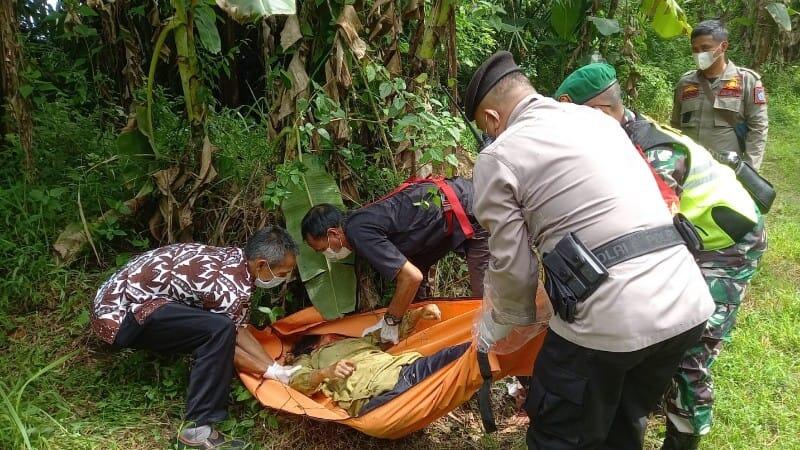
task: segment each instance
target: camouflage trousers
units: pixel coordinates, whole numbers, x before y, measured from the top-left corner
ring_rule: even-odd
[[[665,405],[667,419],[678,432],[696,435],[704,435],[709,432],[712,424],[712,409],[714,398],[713,378],[710,369],[720,352],[724,343],[730,341],[730,335],[735,323],[739,306],[745,294],[746,288],[756,271],[758,260],[766,249],[766,236],[762,217],[758,225],[735,245],[718,251],[704,252],[698,259],[698,263],[704,276],[716,306],[714,313],[709,319],[700,341],[687,351],[666,394]]]

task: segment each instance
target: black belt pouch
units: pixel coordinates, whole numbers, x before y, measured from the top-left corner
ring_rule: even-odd
[[[574,319],[577,303],[584,301],[593,293],[608,276],[608,271],[595,255],[584,245],[574,233],[569,233],[558,242],[552,252],[545,254],[543,258],[543,263],[546,273],[545,288],[556,313],[564,320],[571,323]]]

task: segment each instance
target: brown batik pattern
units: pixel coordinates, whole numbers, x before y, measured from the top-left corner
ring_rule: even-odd
[[[246,259],[242,249],[215,247],[198,244],[174,244],[150,251],[134,258],[105,282],[97,292],[92,313],[92,329],[106,342],[113,343],[119,327],[128,313],[132,313],[140,325],[157,309],[169,302],[179,303],[226,315],[237,325],[242,325],[249,316],[250,297],[253,287],[253,281],[247,269]]]

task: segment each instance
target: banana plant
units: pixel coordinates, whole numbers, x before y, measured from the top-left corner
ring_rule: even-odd
[[[158,37],[153,51],[149,69],[146,92],[147,104],[144,112],[143,123],[139,123],[139,130],[147,137],[157,156],[158,152],[153,131],[153,116],[152,112],[155,71],[164,45],[168,36],[173,33],[178,57],[177,59],[188,119],[194,134],[202,127],[202,121],[205,115],[205,107],[198,97],[200,83],[199,79],[197,57],[194,40],[194,12],[188,10],[183,0],[171,0],[175,13],[163,27]],[[192,138],[197,148],[202,140],[202,135]]]
[[[600,33],[605,36],[619,32],[621,28],[617,20],[594,17],[586,15],[591,3],[585,0],[555,0],[550,9],[550,26],[558,37],[564,41],[571,42],[576,41],[578,28],[584,20],[591,20]],[[686,15],[676,0],[642,0],[638,11],[650,21],[653,28],[657,34],[663,38],[670,38],[682,35],[688,35],[691,31],[691,27],[688,23]]]
[[[252,21],[272,15],[281,14],[291,15],[296,14],[296,0],[216,0],[216,4],[231,17],[240,22]]]
[[[331,203],[340,208],[344,208],[340,191],[333,178],[326,172],[323,163],[315,156],[306,154],[301,156],[305,170],[296,182],[290,186],[288,197],[283,200],[281,207],[287,228],[299,247],[298,267],[301,279],[312,303],[326,320],[334,319],[354,310],[356,301],[356,280],[352,262],[353,255],[341,262],[332,262],[306,245],[301,234],[301,220],[311,207],[323,203]]]
[[[676,0],[643,0],[640,7],[640,11],[651,20],[654,31],[663,38],[670,38],[682,35],[687,35],[691,33],[692,28],[688,23],[686,15],[679,5]]]

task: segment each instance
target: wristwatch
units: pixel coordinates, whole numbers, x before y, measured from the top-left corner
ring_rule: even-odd
[[[400,324],[402,320],[402,317],[399,318],[387,312],[387,313],[384,314],[384,320],[387,325],[392,326],[396,326]]]

